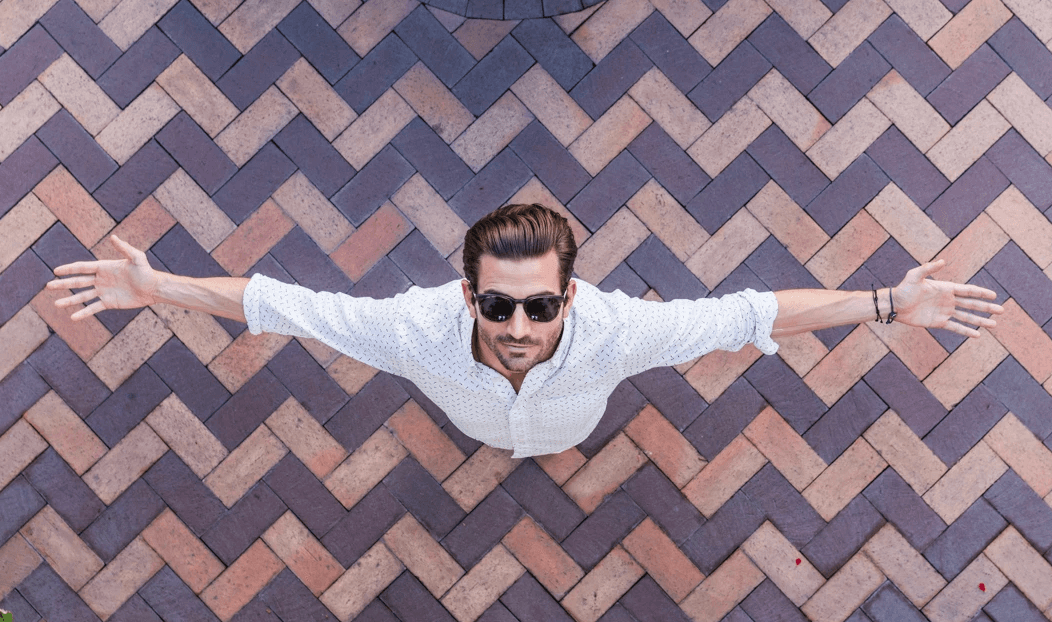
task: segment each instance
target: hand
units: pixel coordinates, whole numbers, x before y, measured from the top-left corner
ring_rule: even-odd
[[[63,308],[98,298],[96,302],[72,314],[71,318],[75,321],[83,319],[105,309],[126,309],[143,307],[157,302],[154,297],[161,275],[149,266],[145,253],[120,240],[115,234],[109,238],[125,259],[79,262],[59,266],[53,272],[58,276],[80,275],[51,281],[46,284],[48,289],[65,289],[92,288],[56,301],[55,306]]]
[[[895,319],[909,325],[928,328],[943,328],[968,337],[980,337],[980,332],[964,324],[990,328],[996,326],[995,320],[970,313],[964,309],[994,314],[1004,313],[1003,306],[984,301],[996,299],[996,292],[978,286],[941,281],[926,278],[945,266],[945,260],[940,260],[923,264],[909,271],[900,285],[893,290],[896,315]]]

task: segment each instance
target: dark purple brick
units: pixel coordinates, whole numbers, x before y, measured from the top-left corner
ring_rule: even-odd
[[[61,265],[78,261],[94,261],[93,256],[69,231],[62,223],[56,223],[33,244],[32,250],[49,268],[53,269]]]
[[[144,474],[143,478],[185,524],[199,536],[227,511],[223,504],[182,461],[174,452],[169,451]]]
[[[350,452],[354,451],[386,421],[388,417],[408,400],[409,396],[389,374],[381,373],[368,382],[344,407],[325,424],[326,429]]]
[[[258,594],[245,605],[234,615],[230,618],[229,622],[281,622],[280,618],[263,602]]]
[[[394,376],[393,378],[400,384],[409,395],[433,420],[439,427],[443,427],[449,424],[448,416],[439,408],[410,381],[404,377]],[[472,447],[470,451],[464,451],[465,455],[471,455],[482,444]]]
[[[646,399],[632,385],[629,381],[623,379],[608,398],[607,406],[603,416],[596,427],[583,442],[578,445],[578,449],[588,458],[592,457],[602,449],[646,404]]]
[[[47,393],[51,389],[27,362],[22,362],[11,371],[0,383],[0,435],[7,431],[21,416],[28,408]]]
[[[467,17],[471,18],[492,19],[501,19],[504,9],[503,2],[496,0],[466,0],[467,7],[462,14]],[[442,8],[446,6],[458,6],[464,3],[465,0],[438,0],[427,3],[431,6],[438,8]],[[458,15],[462,13],[454,12]]]
[[[845,59],[817,86],[809,93],[808,98],[831,123],[835,123],[872,89],[892,67],[868,42],[863,42]]]
[[[561,543],[562,548],[579,564],[587,571],[600,561],[615,545],[648,516],[623,490],[617,490],[603,501],[601,505],[586,518]]]
[[[240,52],[187,0],[181,0],[157,25],[210,80],[216,81],[241,58]]]
[[[41,618],[38,612],[21,596],[17,590],[12,589],[3,599],[0,599],[0,609],[10,613],[20,622],[38,622]],[[120,622],[116,617],[110,618]]]
[[[565,539],[572,530],[584,520],[585,515],[578,507],[536,464],[533,460],[525,460],[503,481],[502,486],[512,497],[519,504],[558,541]]]
[[[497,613],[490,614],[490,619],[494,621],[503,619],[507,622],[514,622],[518,620],[543,620],[551,622],[569,622],[573,620],[559,604],[537,580],[530,573],[525,573],[510,587],[504,593],[496,605],[505,607],[506,617],[499,618]]]
[[[950,237],[954,237],[971,223],[973,219],[1010,185],[1009,181],[986,156],[980,158],[963,174],[936,200],[925,210],[935,223]]]
[[[266,604],[280,620],[297,620],[309,622],[332,621],[332,614],[296,576],[291,570],[285,568],[261,591],[258,598],[261,602]]]
[[[36,25],[25,34],[0,57],[0,105],[6,106],[36,79],[38,75],[46,69],[63,54],[62,49],[42,26]]]
[[[86,484],[50,446],[22,471],[26,478],[51,506],[69,525],[76,532],[81,532],[105,509],[105,505]]]
[[[144,90],[180,55],[180,49],[156,27],[152,27],[143,35],[98,79],[97,83],[116,104],[123,108],[129,104]]]
[[[688,97],[706,116],[710,121],[715,122],[755,85],[771,68],[770,62],[765,58],[747,41],[743,41],[727,56],[693,89],[688,93]]]
[[[359,226],[399,189],[414,173],[413,166],[406,161],[393,146],[389,145],[383,148],[353,179],[332,197],[332,202],[355,226]]]
[[[122,220],[166,180],[178,168],[178,164],[152,139],[127,161],[105,182],[92,195],[106,211],[116,220]]]
[[[1052,283],[1023,251],[1013,241],[1009,241],[986,265],[986,269],[1005,289],[1036,323],[1042,325],[1052,319]]]
[[[267,368],[263,368],[243,385],[236,393],[205,422],[207,426],[228,451],[232,451],[244,440],[271,414],[289,397],[289,393]]]
[[[952,12],[955,13],[959,12],[962,9],[968,4],[968,0],[941,0],[944,6]]]
[[[1001,478],[984,493],[984,498],[1038,550],[1044,552],[1052,546],[1052,510],[1033,489],[1016,474],[1014,470],[1009,469]]]
[[[443,199],[448,199],[473,177],[474,173],[426,123],[419,118],[415,118],[390,142],[410,165],[401,162],[394,166],[399,170],[391,177],[396,178],[384,184],[373,181],[380,188],[405,182],[396,180],[412,173],[414,167]],[[355,214],[364,209],[349,205],[344,209]],[[382,173],[377,180],[388,175]],[[370,167],[366,166],[362,174]]]
[[[743,378],[738,378],[689,426],[684,431],[684,435],[705,458],[710,461],[748,425],[765,406],[764,398]]]
[[[692,535],[706,520],[682,494],[671,481],[652,464],[647,464],[634,475],[623,485],[624,489],[639,506],[659,525],[663,528],[675,543],[680,544]]]
[[[992,50],[988,44],[984,43],[934,90],[926,97],[930,104],[951,124],[955,124],[961,119],[1011,72],[1011,68]]]
[[[622,598],[619,602],[640,622],[687,622],[691,620],[649,575],[644,575]]]
[[[748,40],[784,77],[800,91],[805,94],[810,92],[832,71],[832,67],[791,27],[777,13],[773,13],[749,35]]]
[[[410,572],[404,572],[382,592],[379,598],[401,620],[425,620],[437,622],[453,622],[454,618],[449,613]]]
[[[754,532],[765,520],[764,512],[743,491],[739,491],[722,506],[682,547],[683,551],[705,575],[710,574]]]
[[[847,2],[847,0],[822,0],[823,4],[824,4],[834,13],[840,10]]]
[[[303,55],[324,78],[331,84],[335,83],[357,64],[360,59],[345,41],[314,9],[309,3],[301,3],[276,26],[281,32]]]
[[[709,298],[716,298],[742,291],[747,288],[751,288],[759,292],[771,291],[748,267],[743,264],[739,264],[737,268],[720,283],[720,285],[709,294]]]
[[[368,604],[358,616],[354,618],[354,622],[401,622],[383,603],[378,597]]]
[[[832,576],[886,523],[883,517],[864,496],[858,495],[846,506],[820,531],[800,551],[827,579]]]
[[[177,224],[151,248],[152,252],[168,271],[177,274],[198,278],[227,276],[226,272],[193,238],[181,225]]]
[[[219,79],[215,84],[241,111],[247,108],[293,65],[300,55],[296,48],[275,28],[267,34]]]
[[[5,510],[0,516],[0,537],[5,543],[46,504],[44,500],[26,480],[23,475],[18,475],[4,488],[0,492],[0,503]]]
[[[891,409],[897,412],[916,435],[923,437],[947,415],[947,410],[909,370],[901,362],[897,357],[889,353],[864,376],[864,380]]]
[[[658,367],[629,378],[633,385],[672,423],[681,431],[695,419],[708,405],[705,401],[684,378],[671,367]]]
[[[389,298],[401,293],[408,291],[412,284],[408,277],[404,274],[390,258],[385,256],[380,259],[361,279],[349,293],[353,296],[375,298],[373,299]]]
[[[996,622],[1040,622],[1047,619],[1038,608],[1025,597],[1013,584],[1008,584],[982,609]]]
[[[511,148],[558,200],[564,203],[573,198],[591,179],[590,175],[548,131],[543,124],[535,120],[522,130],[510,144]]]
[[[844,170],[827,188],[805,207],[806,211],[825,231],[828,235],[833,236],[846,224],[888,184],[888,178],[878,166],[867,155],[863,154]]]
[[[619,290],[632,297],[638,298],[643,296],[650,287],[622,261],[597,287],[601,290],[608,293]]]
[[[629,35],[632,39],[662,73],[683,93],[687,93],[709,74],[712,68],[690,43],[677,31],[659,11],[655,11]]]
[[[922,552],[929,563],[949,581],[958,575],[1008,524],[1005,520],[984,498],[979,498],[933,542]]]
[[[297,516],[316,537],[322,537],[338,522],[346,516],[346,510],[331,493],[294,454],[288,453],[270,472],[264,479],[266,483]]]
[[[873,622],[861,609],[856,609],[855,612],[844,622]],[[982,620],[976,619],[971,622],[983,622]]]
[[[564,90],[569,91],[592,69],[593,63],[553,20],[527,20],[522,22],[511,32],[513,36]]]
[[[586,226],[593,232],[597,230],[650,179],[650,174],[630,153],[622,151],[566,206]]]
[[[147,362],[149,366],[172,390],[180,399],[200,420],[204,421],[230,397],[230,393],[218,381],[191,351],[176,338],[172,338],[161,347]]]
[[[107,563],[113,559],[153,521],[165,508],[165,503],[151,488],[146,482],[140,479],[136,481],[105,509],[99,517],[86,529],[80,535],[81,539],[96,552],[103,561]]]
[[[102,182],[119,167],[67,111],[61,110],[38,130],[36,135],[44,144],[63,164],[84,188],[90,192],[94,192]]]
[[[187,114],[182,111],[155,136],[157,140],[206,193],[212,195],[238,171],[237,167],[229,158]]]
[[[1052,435],[1052,397],[1012,356],[1008,356],[983,382],[993,395],[1031,430],[1040,440]]]
[[[657,123],[652,123],[630,143],[628,148],[631,153],[678,202],[685,205],[711,180],[708,176],[672,139]]]
[[[770,178],[764,170],[746,153],[742,153],[715,178],[693,199],[685,207],[711,236],[721,227],[765,185]]]
[[[55,4],[39,21],[64,50],[95,80],[121,55],[121,51],[99,27],[71,0],[63,0]]]
[[[316,128],[302,115],[297,115],[273,140],[325,197],[332,196],[354,176],[355,171]]]
[[[268,253],[247,272],[246,276],[258,273],[288,284],[293,284],[296,282],[281,265]]]
[[[877,281],[865,264],[836,289],[842,291],[863,291],[875,288]],[[857,325],[847,324],[813,331],[814,336],[819,339],[827,349],[832,350],[855,329]],[[899,279],[894,282],[898,285]],[[889,242],[895,238],[889,238]],[[900,276],[901,272],[895,275]]]
[[[54,276],[49,268],[31,250],[27,250],[11,263],[0,275],[0,325],[4,324],[35,297]]]
[[[224,564],[230,565],[242,554],[277,520],[285,513],[287,507],[271,489],[263,482],[258,482],[239,500],[203,533],[202,540]]]
[[[306,410],[322,424],[326,421],[349,399],[347,395],[324,370],[303,348],[297,341],[293,340],[280,351],[266,366],[278,378]]]
[[[743,492],[760,507],[783,535],[796,547],[802,547],[825,527],[826,523],[803,497],[772,464],[768,463],[742,487]]]
[[[138,594],[133,594],[106,622],[163,622],[161,619]]]
[[[886,468],[863,492],[866,498],[884,517],[898,529],[906,540],[915,548],[922,551],[938,537],[946,528],[946,524],[902,478],[892,468]]]
[[[139,368],[119,387],[90,415],[84,419],[98,437],[110,447],[114,446],[168,396],[172,392],[150,367],[144,366]]]
[[[864,263],[854,284],[854,290],[868,290],[875,288],[897,286],[902,280],[907,272],[920,264],[898,243],[895,238],[889,237]],[[840,286],[843,291],[850,291],[848,287]]]
[[[924,622],[928,619],[890,582],[885,582],[863,605],[862,609],[875,622]]]
[[[519,19],[538,18],[544,16],[545,12],[543,6],[545,1],[551,4],[552,0],[504,0],[504,15],[505,19]],[[568,4],[571,0],[555,0],[555,1]],[[491,0],[480,0],[483,1],[493,1]]]
[[[390,493],[417,518],[424,527],[437,539],[445,538],[467,515],[434,478],[414,459],[410,457],[403,460],[383,481]]]
[[[892,126],[879,138],[871,144],[866,153],[903,192],[921,208],[925,208],[951,184],[896,127]]]
[[[632,40],[626,38],[609,53],[569,91],[570,95],[593,119],[597,119],[622,96],[654,65]]]
[[[406,510],[390,493],[384,485],[377,485],[349,510],[342,520],[321,539],[322,543],[345,568],[350,566],[370,548],[405,514]]]
[[[898,15],[892,14],[878,29],[871,34],[868,40],[915,90],[923,96],[927,96],[936,87],[951,73],[950,69]]]
[[[989,38],[988,43],[1023,81],[1043,100],[1052,96],[1052,52],[1015,16],[1000,28],[993,36]]]
[[[712,11],[715,12],[719,10],[728,0],[703,0],[704,4]]]
[[[813,163],[782,131],[778,126],[772,124],[755,140],[747,147],[747,152],[778,184],[798,205],[805,206],[812,202],[830,183],[828,178]]]
[[[440,80],[448,87],[452,87],[476,64],[474,59],[449,32],[424,6],[420,6],[400,22],[394,31],[401,39]]]
[[[1012,128],[987,151],[986,156],[1039,210],[1044,211],[1052,204],[1052,167]]]
[[[523,515],[523,510],[504,489],[498,486],[463,519],[441,542],[444,547],[463,568],[471,568],[503,538],[519,521]]]
[[[598,622],[638,622],[620,603],[616,603],[599,618]]]
[[[665,300],[681,299],[696,300],[704,297],[709,293],[693,273],[688,270],[656,236],[652,235],[626,258],[626,263],[657,292]]]
[[[0,164],[0,217],[20,201],[23,197],[57,165],[58,161],[44,145],[35,136],[31,136]]]
[[[526,71],[535,62],[528,52],[512,37],[505,37],[480,61],[463,76],[452,90],[453,93],[473,115],[480,116],[504,94]]]
[[[754,589],[740,604],[741,609],[755,620],[762,620],[766,622],[805,622],[807,619],[800,611],[768,578]]]
[[[802,433],[818,420],[828,409],[807,385],[778,357],[762,357],[745,373],[745,378],[798,433]]]
[[[529,168],[511,150],[506,148],[495,157],[449,201],[449,205],[469,226],[498,207],[504,205],[510,197],[529,181],[533,175]]]
[[[411,67],[418,61],[417,56],[392,32],[378,44],[342,79],[335,86],[335,90],[351,107],[356,113],[361,114],[385,92]]]
[[[218,622],[218,619],[208,608],[175,574],[167,565],[157,573],[137,592],[163,620],[193,620],[197,622]]]
[[[1008,411],[987,387],[980,384],[959,403],[950,412],[930,433],[923,437],[924,441],[947,466],[952,466],[974,446],[1001,418]]]
[[[214,196],[215,203],[238,224],[245,220],[295,172],[296,165],[272,143],[268,143],[247,162]]]
[[[47,563],[42,563],[18,586],[19,592],[33,607],[38,612],[48,619],[66,622],[98,622],[99,619],[84,602]]]
[[[830,408],[803,436],[815,451],[827,464],[832,462],[845,450],[877,419],[882,415],[887,408],[886,404],[864,383],[857,383]]]
[[[419,230],[414,230],[393,250],[386,256],[416,285],[422,287],[436,287],[454,280],[459,280],[460,276]]]
[[[815,288],[822,289],[821,285],[785,248],[777,239],[770,235],[747,259],[745,264],[773,291],[785,289],[801,288],[808,289]]]
[[[110,395],[110,391],[66,344],[57,335],[53,335],[29,357],[28,362],[55,391],[72,410],[82,417],[86,417]]]

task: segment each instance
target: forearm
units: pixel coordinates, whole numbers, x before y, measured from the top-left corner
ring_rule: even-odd
[[[210,278],[194,278],[163,273],[158,273],[159,281],[154,294],[155,301],[245,322],[246,320],[243,309],[244,292],[249,280],[248,278],[220,277]]]
[[[857,324],[876,319],[877,312],[873,303],[872,291],[848,291],[809,289],[777,291],[775,295],[778,302],[778,312],[773,326],[772,337],[787,336],[847,324]],[[889,288],[877,289],[880,317],[885,319],[890,311]]]

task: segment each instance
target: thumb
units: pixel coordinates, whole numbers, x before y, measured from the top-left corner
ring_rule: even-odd
[[[126,242],[120,239],[116,234],[112,234],[110,238],[116,249],[128,259],[134,262],[138,261],[140,251]]]
[[[911,275],[918,280],[922,280],[936,272],[944,267],[946,263],[945,259],[939,259],[939,260],[923,264],[910,271],[915,273]]]

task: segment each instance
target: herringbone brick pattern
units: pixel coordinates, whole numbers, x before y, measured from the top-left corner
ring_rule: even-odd
[[[614,0],[554,18],[491,22],[477,17],[533,17],[592,4],[377,0],[1,0],[0,19],[0,604],[20,622],[102,620],[630,621],[1020,621],[1052,616],[1052,1],[1031,0]],[[563,454],[519,461],[467,438],[414,387],[307,340],[249,335],[241,324],[161,306],[72,323],[43,285],[62,262],[114,255],[110,231],[146,250],[157,267],[195,276],[264,274],[313,288],[377,297],[459,278],[462,234],[482,214],[509,201],[541,201],[569,215],[581,248],[577,278],[653,300],[802,287],[862,289],[892,285],[919,262],[946,257],[942,278],[994,288],[1007,312],[978,340],[872,322],[785,339],[774,357],[749,348],[631,377],[612,396],[606,416],[590,440]]]

